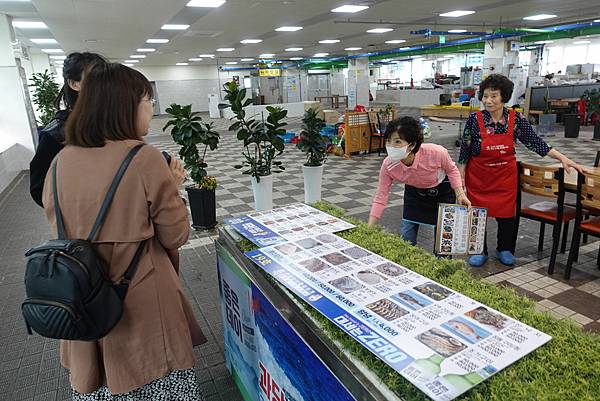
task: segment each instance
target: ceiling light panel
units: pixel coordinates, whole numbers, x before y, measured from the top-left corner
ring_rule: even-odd
[[[537,21],[542,20],[556,18],[557,16],[558,15],[546,14],[538,14],[540,15],[535,15],[522,18],[525,20]]]
[[[290,60],[295,61],[303,60],[303,58],[301,57],[293,57],[291,58],[290,59]]]
[[[464,33],[468,31],[465,29],[454,29],[447,31],[450,33]]]
[[[130,58],[133,59],[142,59],[148,57],[145,55],[130,55]]]
[[[139,60],[124,60],[125,63],[139,63]]]
[[[188,61],[196,62],[197,61],[201,61],[204,59],[202,58],[189,58]]]
[[[62,53],[65,52],[61,49],[41,49],[43,52],[48,53]]]
[[[292,47],[290,48],[286,48],[285,51],[290,52],[302,51],[304,49],[300,47]]]
[[[190,25],[184,24],[165,24],[160,28],[163,30],[184,30],[188,29]]]
[[[213,58],[216,56],[213,54],[200,54],[199,57],[204,58]]]
[[[235,61],[228,61],[230,62],[226,62],[225,64],[230,65],[236,65],[239,63]]]
[[[263,53],[265,54],[261,54],[260,53],[259,58],[265,59],[266,58],[271,58],[275,56],[275,54],[269,53]]]
[[[384,42],[387,44],[397,44],[404,43],[407,41],[405,40],[389,40]]]
[[[30,39],[30,41],[36,44],[57,44],[57,43],[56,39],[46,38],[38,38],[40,39],[34,38],[36,39]]]
[[[52,59],[61,60],[67,59],[65,58],[68,56],[62,55],[54,55],[49,57]]]
[[[375,28],[367,31],[365,32],[370,33],[378,34],[390,32],[394,30],[395,29],[389,28]]]
[[[475,11],[469,11],[459,10],[455,10],[457,11],[453,11],[445,13],[439,14],[439,16],[444,17],[451,17],[455,18],[464,16],[469,15],[475,14]]]
[[[329,55],[329,53],[318,53],[314,54],[314,57],[325,57]]]
[[[354,13],[359,12],[365,10],[369,8],[368,6],[348,5],[343,5],[341,6],[331,10],[331,12],[338,13]]]
[[[226,0],[192,0],[187,3],[187,7],[198,7],[213,8],[217,8],[221,6],[226,3]]]
[[[338,43],[342,40],[334,39],[328,39],[324,40],[320,40],[319,43],[322,44],[331,44]]]
[[[245,40],[241,40],[240,43],[245,44],[255,44],[260,43],[264,40],[260,39],[243,39]]]
[[[168,43],[169,41],[169,39],[161,39],[158,38],[154,39],[149,39],[145,42],[148,43],[154,43],[161,44]]]
[[[186,62],[179,62],[175,64],[177,65],[175,66],[186,66],[190,64]]]
[[[13,27],[23,29],[47,29],[47,25],[43,22],[39,21],[14,21],[13,19],[12,23]]]
[[[157,50],[153,48],[152,48],[139,48],[135,50],[138,52],[153,52]]]
[[[247,62],[254,61],[254,59],[252,58],[242,58],[241,61],[243,62]]]
[[[276,28],[275,31],[282,32],[293,32],[298,31],[303,29],[303,27],[295,26],[281,26],[283,27]]]
[[[360,47],[349,47],[344,49],[346,51],[357,51],[363,49]]]
[[[235,50],[235,48],[218,48],[217,51],[220,52],[231,52]]]

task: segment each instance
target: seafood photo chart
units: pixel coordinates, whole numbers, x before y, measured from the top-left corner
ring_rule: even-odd
[[[303,204],[295,204],[281,208],[229,220],[233,228],[262,248],[245,253],[252,261],[317,310],[434,400],[449,401],[548,342],[551,337],[478,302],[337,236],[332,233],[351,228],[350,224]],[[303,230],[292,230],[300,226]]]

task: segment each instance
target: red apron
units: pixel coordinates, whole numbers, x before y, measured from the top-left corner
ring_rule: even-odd
[[[505,134],[489,134],[488,130],[484,123],[482,112],[477,112],[477,118],[482,141],[480,154],[469,159],[466,169],[465,183],[467,190],[467,195],[473,206],[484,207],[488,209],[488,217],[507,218],[515,217],[517,188],[517,166],[515,153],[514,140],[515,110],[509,110],[508,129]]]

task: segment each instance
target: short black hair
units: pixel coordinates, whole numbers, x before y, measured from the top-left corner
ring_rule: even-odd
[[[498,90],[501,92],[502,102],[507,103],[510,99],[512,95],[514,87],[514,83],[505,76],[500,74],[492,74],[482,81],[479,87],[479,95],[478,97],[481,102],[485,89]]]
[[[397,132],[400,138],[411,144],[415,144],[412,153],[416,154],[424,140],[423,132],[420,123],[415,119],[411,117],[402,117],[388,123],[384,136],[387,141],[390,138],[392,134]]]

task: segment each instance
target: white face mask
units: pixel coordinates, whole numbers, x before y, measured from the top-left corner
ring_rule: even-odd
[[[408,151],[408,145],[401,148],[394,147],[392,146],[386,145],[386,148],[388,156],[392,161],[398,161],[402,160],[407,157]]]

